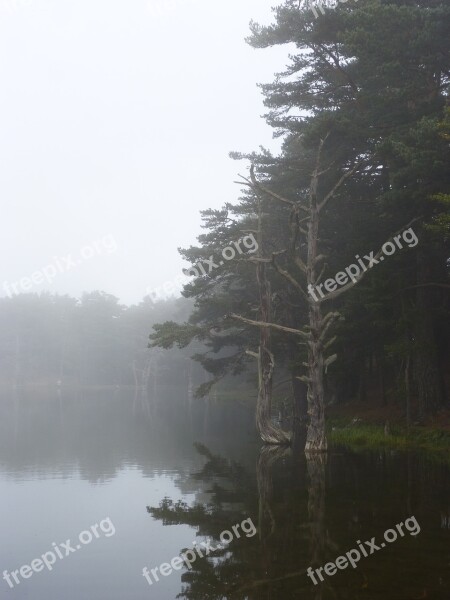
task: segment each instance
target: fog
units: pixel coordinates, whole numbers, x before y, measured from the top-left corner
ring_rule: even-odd
[[[230,150],[252,151],[258,143],[275,149],[280,146],[261,116],[265,111],[257,84],[268,81],[284,62],[285,49],[256,52],[245,43],[250,19],[270,21],[270,0],[218,3],[196,0],[73,1],[69,0],[2,0],[0,7],[0,75],[3,89],[0,99],[0,194],[3,210],[0,225],[0,295],[15,293],[8,285],[16,283],[17,292],[40,292],[44,290],[78,296],[84,291],[101,288],[126,303],[138,302],[145,293],[179,276],[184,265],[176,248],[189,246],[200,232],[199,210],[220,207],[225,201],[235,201],[239,191],[233,181],[243,166],[227,157]],[[48,276],[30,278],[50,265]],[[104,247],[103,239],[110,240],[111,251]],[[63,259],[70,255],[68,266]]]

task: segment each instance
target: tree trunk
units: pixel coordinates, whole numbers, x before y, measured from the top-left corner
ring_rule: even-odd
[[[301,374],[294,371],[292,378],[293,402],[293,436],[292,443],[294,451],[299,450],[304,450],[306,442],[307,425],[308,407],[307,388],[297,377]]]
[[[323,382],[324,362],[324,358],[319,339],[321,319],[320,308],[318,304],[310,304],[310,309],[309,314],[310,320],[311,338],[309,342],[308,361],[308,373],[309,381],[307,394],[309,421],[305,449],[306,452],[327,450],[327,442],[325,430],[324,405],[324,386]]]
[[[304,451],[306,440],[306,435],[308,420],[308,411],[307,388],[304,382],[300,381],[299,378],[302,374],[303,370],[299,358],[299,352],[298,341],[291,338],[289,341],[289,356],[291,364],[293,365],[291,375],[291,383],[293,398],[292,425],[292,444],[294,451]],[[300,327],[298,310],[291,306],[290,315],[290,326],[296,329]]]
[[[307,393],[309,422],[305,447],[305,452],[318,451],[327,451],[327,442],[325,430],[324,405],[324,388],[323,379],[324,365],[323,346],[320,339],[323,321],[321,314],[320,304],[309,296],[309,316],[310,338],[308,342],[308,389]],[[317,207],[316,190],[312,189],[311,195],[307,239],[308,243],[307,268],[307,286],[316,284],[318,280],[316,276],[317,250],[317,245],[319,225],[319,212]]]
[[[271,413],[274,361],[274,357],[271,351],[271,332],[269,327],[260,328],[260,342],[258,360],[258,371],[259,387],[256,412],[256,426],[261,438],[265,443],[274,444],[290,444],[290,435],[281,429],[274,426],[271,421]],[[257,279],[259,291],[260,307],[260,319],[264,322],[270,322],[271,302],[270,284],[267,279],[266,274],[266,267],[265,263],[259,262],[257,265]]]
[[[284,198],[258,182],[254,174],[254,165],[250,170],[251,182],[247,180],[247,184],[257,192],[258,198],[258,265],[257,269],[260,298],[261,317],[259,321],[253,321],[232,313],[232,317],[249,324],[260,327],[259,374],[260,380],[257,415],[257,426],[263,440],[272,443],[280,443],[272,433],[273,427],[270,423],[270,407],[274,361],[270,348],[270,328],[296,334],[307,340],[308,352],[308,374],[297,378],[308,385],[307,395],[309,422],[306,437],[305,452],[327,452],[324,412],[324,370],[335,360],[336,354],[325,359],[325,350],[334,340],[326,340],[327,331],[339,314],[332,311],[322,318],[319,302],[313,288],[320,283],[321,274],[316,276],[316,267],[323,258],[318,252],[319,217],[321,211],[341,187],[345,181],[355,173],[362,163],[357,163],[344,173],[328,193],[318,200],[318,184],[321,173],[321,153],[329,132],[320,142],[316,158],[316,164],[311,179],[309,194],[309,206]],[[292,234],[289,251],[296,265],[306,276],[308,295],[295,277],[276,263],[276,253],[272,254],[272,263],[278,273],[284,277],[307,299],[309,310],[309,333],[296,328],[281,326],[270,321],[270,291],[265,275],[265,265],[268,260],[262,258],[261,193],[291,206],[290,222]],[[302,261],[301,250],[297,243],[299,232],[306,234],[307,246],[306,264]],[[356,279],[328,296],[328,301],[356,284]],[[308,222],[306,231],[299,225],[305,221]],[[306,212],[306,218],[300,218],[300,211]],[[285,439],[287,434],[278,429]],[[320,292],[322,300],[324,295]]]

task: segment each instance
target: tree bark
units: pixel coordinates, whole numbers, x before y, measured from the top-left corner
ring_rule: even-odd
[[[324,403],[324,386],[323,382],[324,360],[319,341],[318,336],[320,329],[321,318],[319,305],[311,304],[309,313],[311,332],[311,339],[309,343],[308,358],[308,372],[309,382],[307,394],[308,404],[309,423],[306,437],[305,452],[320,451],[327,451],[327,442],[325,430]]]
[[[306,384],[299,380],[303,370],[299,358],[299,348],[297,339],[290,337],[289,342],[289,358],[292,366],[291,377],[291,384],[293,399],[292,422],[292,445],[294,452],[300,451],[304,451],[306,440],[306,436],[308,421],[308,411],[307,388]],[[298,328],[300,326],[299,319],[299,311],[291,306],[290,315],[291,326]]]
[[[273,386],[273,373],[275,365],[274,357],[271,351],[271,331],[269,327],[264,327],[260,329],[260,341],[258,359],[258,372],[259,386],[256,413],[256,426],[261,438],[265,443],[272,444],[290,444],[290,435],[279,428],[274,426],[271,420],[272,390]],[[266,276],[266,264],[260,261],[257,265],[257,279],[259,291],[260,307],[260,319],[264,322],[270,322],[271,304],[271,299],[270,284]]]
[[[310,338],[308,342],[308,392],[307,390],[309,422],[306,439],[305,452],[318,451],[327,451],[327,442],[325,428],[324,405],[324,384],[323,380],[324,366],[323,345],[321,339],[323,321],[321,313],[320,303],[316,302],[310,294],[308,299],[309,305],[309,318]],[[316,274],[316,268],[318,252],[317,245],[319,229],[319,210],[317,204],[317,173],[320,162],[320,151],[319,151],[316,170],[311,183],[310,206],[307,236],[307,286],[314,286],[318,281]]]

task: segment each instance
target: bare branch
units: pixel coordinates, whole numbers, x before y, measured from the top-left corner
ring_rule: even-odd
[[[298,282],[288,271],[281,268],[277,263],[275,259],[275,253],[272,256],[272,263],[276,271],[292,284],[296,290],[300,292],[305,299],[309,299],[306,293]]]
[[[328,368],[337,358],[337,354],[335,354],[329,357],[324,361],[325,373],[327,373],[328,369]]]
[[[327,258],[327,256],[323,254],[320,254],[314,258],[314,265],[317,265],[318,262]]]
[[[302,259],[298,256],[295,256],[294,261],[295,259],[295,263],[299,268],[300,270],[306,274],[307,272],[307,268],[305,264]]]
[[[305,339],[309,339],[309,334],[300,330],[282,326],[277,324],[258,321],[253,320],[242,317],[231,312],[230,317],[246,324],[263,328],[270,328],[275,330],[293,334],[301,337]]]
[[[352,176],[356,171],[365,161],[361,161],[356,163],[353,167],[343,174],[339,180],[330,191],[326,195],[322,201],[318,206],[318,211],[320,212],[331,198],[333,197],[338,190],[348,178]]]
[[[336,340],[337,338],[337,336],[334,336],[324,344],[323,347],[324,350],[328,349]]]
[[[317,285],[321,280],[326,269],[328,265],[329,264],[325,263],[324,264],[322,267],[321,271],[319,275],[314,282],[312,282],[313,285]]]
[[[254,165],[251,165],[250,171],[251,179],[253,186],[257,189],[286,204],[300,208],[308,213],[308,208],[295,201],[287,199],[280,195],[274,192],[266,187],[257,180],[254,171]]]
[[[268,258],[264,258],[256,257],[253,256],[244,260],[254,263],[265,263],[267,264],[272,263],[272,260]],[[237,260],[241,260],[243,259],[239,259]]]
[[[324,325],[318,341],[321,346],[323,347],[327,333],[329,329],[333,324],[340,316],[340,313],[336,312],[332,313],[328,313],[324,320],[322,322],[322,326],[324,322],[326,324]]]

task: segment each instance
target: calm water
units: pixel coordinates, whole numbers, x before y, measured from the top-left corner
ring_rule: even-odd
[[[157,399],[150,400],[125,391],[67,392],[50,394],[18,391],[0,397],[0,532],[1,536],[0,571],[14,571],[58,547],[64,559],[56,558],[51,571],[44,569],[25,578],[18,574],[19,584],[9,575],[14,587],[0,579],[1,599],[135,600],[188,598],[193,599],[378,599],[389,600],[450,599],[450,481],[448,468],[421,455],[386,452],[355,454],[336,451],[323,460],[306,461],[304,457],[295,458],[287,451],[262,451],[254,433],[252,411],[243,406],[220,406],[201,401],[189,403],[183,390],[163,390]],[[315,587],[304,571],[311,565],[318,568],[357,547],[357,540],[383,540],[383,532],[414,516],[422,529],[417,536],[405,535],[366,558],[362,558],[355,569],[347,567]],[[206,559],[197,558],[191,570],[177,570],[150,586],[142,574],[143,567],[154,568],[172,560],[183,550],[210,537],[217,545],[220,533],[250,517],[259,532],[238,537]],[[78,535],[98,523],[97,534],[90,543],[79,544]],[[76,551],[65,556],[66,539]],[[205,508],[189,510],[198,502]]]

